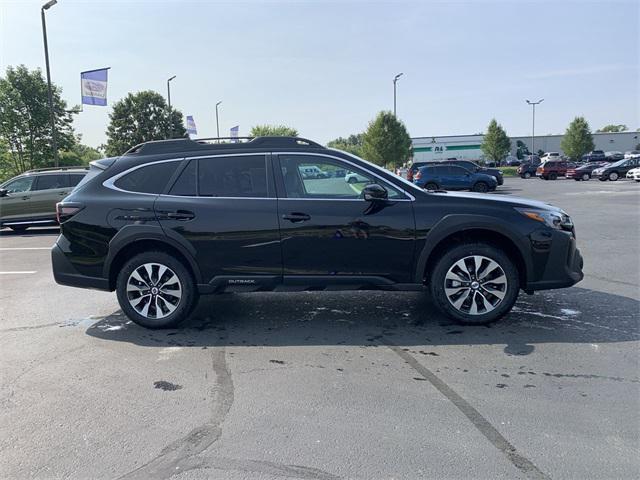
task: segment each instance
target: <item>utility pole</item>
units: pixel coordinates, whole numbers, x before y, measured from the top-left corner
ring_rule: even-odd
[[[41,15],[43,35],[45,58],[48,89],[48,97],[52,143],[53,154],[54,156],[55,167],[59,167],[59,162],[55,124],[55,119],[53,107],[53,99],[50,69],[46,28],[45,11],[57,3],[57,0],[51,0],[41,7]]]
[[[396,85],[398,80],[403,74],[404,73],[400,73],[396,75],[393,80],[394,93],[393,104],[393,108],[394,116],[398,116],[396,114]]]
[[[531,105],[532,107],[532,134],[531,136],[532,148],[531,154],[536,154],[535,147],[535,107],[544,101],[544,99],[540,99],[539,101],[535,102],[531,102],[530,100],[526,100],[527,104]]]
[[[222,102],[223,101],[218,101],[215,106],[216,110],[216,122],[217,136],[218,140],[220,136],[219,129],[219,120],[218,107]],[[218,141],[219,143],[219,140]]]

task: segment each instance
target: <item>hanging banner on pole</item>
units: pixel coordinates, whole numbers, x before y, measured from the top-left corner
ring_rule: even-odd
[[[238,141],[235,139],[237,139],[239,135],[239,126],[235,126],[230,129],[230,137],[232,137],[232,140],[230,140],[234,143]]]
[[[188,134],[198,135],[197,134],[197,130],[195,122],[193,116],[189,115],[187,116],[186,117],[186,129]]]
[[[107,105],[107,93],[108,71],[110,67],[106,68],[81,72],[81,86],[82,104],[105,106]]]

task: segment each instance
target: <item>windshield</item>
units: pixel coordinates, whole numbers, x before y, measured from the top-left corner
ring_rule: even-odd
[[[616,162],[612,163],[607,166],[612,167],[617,167],[622,166],[626,164],[628,160],[627,159],[623,159]]]

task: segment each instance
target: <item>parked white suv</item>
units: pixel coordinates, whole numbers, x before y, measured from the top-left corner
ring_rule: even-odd
[[[544,154],[543,154],[541,158],[540,157],[541,162],[545,162],[551,160],[561,160],[561,156],[559,152],[548,152]]]

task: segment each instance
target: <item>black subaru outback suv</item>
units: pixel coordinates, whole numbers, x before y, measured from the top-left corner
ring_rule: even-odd
[[[54,277],[59,284],[115,291],[123,311],[132,321],[149,328],[173,327],[188,316],[196,304],[199,295],[231,291],[332,290],[430,290],[435,305],[446,314],[461,323],[478,324],[494,321],[510,311],[521,289],[526,292],[571,286],[582,279],[582,258],[576,246],[573,222],[562,210],[540,202],[480,194],[425,191],[383,169],[350,154],[295,137],[258,137],[242,143],[213,143],[183,139],[144,143],[119,157],[95,161],[82,183],[57,207],[61,233],[52,251]],[[301,173],[311,167],[327,174],[312,178]]]

